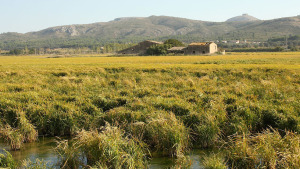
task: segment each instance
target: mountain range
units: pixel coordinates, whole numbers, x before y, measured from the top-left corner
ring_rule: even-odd
[[[84,24],[60,26],[48,28],[40,31],[27,33],[23,34],[19,33],[6,33],[0,34],[0,48],[5,49],[20,48],[25,46],[32,47],[48,47],[52,48],[57,47],[67,47],[82,46],[101,45],[114,42],[123,43],[135,43],[146,39],[157,40],[162,40],[170,38],[176,38],[185,42],[198,41],[224,40],[243,39],[258,41],[264,41],[270,38],[291,35],[300,35],[300,15],[296,16],[269,20],[260,20],[245,13],[244,15],[231,18],[224,22],[214,22],[194,20],[182,18],[166,16],[135,17],[119,18],[112,21],[89,24]]]

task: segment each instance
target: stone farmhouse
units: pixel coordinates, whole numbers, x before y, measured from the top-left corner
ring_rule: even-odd
[[[116,53],[119,53],[117,54],[130,55],[140,55],[145,54],[148,48],[154,45],[164,44],[162,43],[164,42],[159,42],[147,40],[147,41],[140,42],[138,45],[122,50]]]
[[[175,47],[168,49],[168,52],[171,53],[179,54],[179,53],[187,55],[200,55],[209,54],[213,54],[217,52],[218,52],[217,44],[216,44],[212,42],[200,42],[198,43],[192,43],[187,46],[189,47]]]
[[[173,47],[169,49],[168,48],[168,53],[180,54],[191,55],[198,55],[213,54],[217,52],[218,52],[217,44],[216,44],[213,42],[199,42],[197,43],[192,43],[187,46],[189,47]],[[158,45],[163,44],[163,42],[151,41],[147,40],[147,41],[140,42],[138,45],[119,51],[118,54],[127,55],[141,55],[146,54],[147,49],[152,46],[154,45]]]

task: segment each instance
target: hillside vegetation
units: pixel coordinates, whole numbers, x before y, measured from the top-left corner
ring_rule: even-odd
[[[99,57],[50,58],[35,56],[26,56],[22,57],[10,56],[0,57],[0,136],[7,140],[13,149],[22,148],[23,142],[30,142],[35,140],[37,135],[52,136],[71,136],[74,140],[58,142],[56,150],[60,158],[61,167],[68,168],[93,166],[97,168],[147,168],[147,162],[153,153],[177,159],[173,168],[188,168],[191,162],[185,155],[190,149],[220,148],[226,152],[208,157],[203,165],[208,168],[212,166],[239,168],[252,168],[257,165],[263,168],[299,168],[300,130],[300,85],[300,53],[284,53],[235,53],[224,56],[197,56]],[[0,166],[17,165],[10,160],[11,156],[0,155]]]
[[[89,47],[102,45],[109,43],[136,43],[145,40],[163,40],[173,38],[183,41],[187,43],[195,41],[237,40],[238,39],[243,40],[245,39],[253,41],[264,41],[274,37],[280,37],[288,35],[300,35],[300,16],[263,21],[261,20],[248,20],[240,22],[212,22],[193,20],[188,19],[164,16],[151,16],[144,18],[119,18],[109,22],[103,22],[91,24],[79,25],[70,25],[54,27],[35,32],[30,32],[25,34],[13,33],[8,33],[0,34],[0,49],[11,50],[11,49],[28,47],[29,48],[47,48],[70,47]]]

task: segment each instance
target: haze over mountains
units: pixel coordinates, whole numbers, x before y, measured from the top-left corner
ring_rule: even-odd
[[[24,46],[37,47],[71,47],[75,45],[86,46],[95,44],[99,45],[111,42],[120,42],[124,43],[131,42],[136,42],[148,39],[159,40],[170,38],[176,38],[185,42],[196,41],[202,41],[240,39],[246,39],[250,40],[263,41],[269,38],[290,35],[300,35],[300,15],[293,17],[282,18],[270,20],[261,20],[246,14],[232,18],[224,22],[212,22],[165,16],[136,17],[122,18],[118,18],[112,21],[89,24],[73,25],[60,26],[48,28],[40,31],[22,34],[18,33],[8,33],[0,34],[0,48],[5,49],[15,48]]]

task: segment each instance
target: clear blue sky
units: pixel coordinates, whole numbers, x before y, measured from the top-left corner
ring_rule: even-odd
[[[173,16],[206,21],[224,21],[231,17],[247,13],[260,19],[265,19],[263,20],[300,15],[300,0],[146,0],[148,1],[140,0],[59,0],[0,0],[0,33],[7,32],[18,32],[23,33],[25,32],[36,31],[50,27],[63,25],[76,24],[84,24],[98,22],[104,22],[112,20],[119,17],[130,17],[132,16],[145,17],[153,15],[160,15]]]

